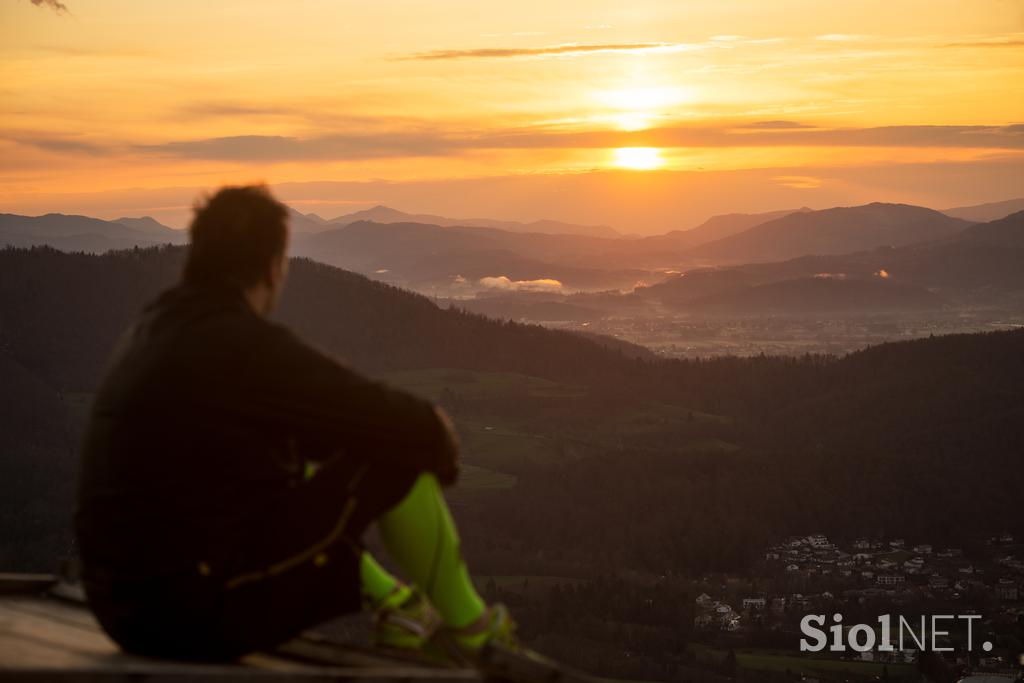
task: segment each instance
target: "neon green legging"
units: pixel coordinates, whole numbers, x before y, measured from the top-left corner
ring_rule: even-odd
[[[430,472],[419,476],[404,499],[376,520],[387,553],[411,581],[421,588],[437,609],[446,625],[455,628],[461,628],[478,620],[485,610],[485,604],[475,589],[461,554],[458,534],[437,478]],[[364,551],[361,560],[361,576],[363,593],[373,602],[381,602],[391,594],[400,583]]]

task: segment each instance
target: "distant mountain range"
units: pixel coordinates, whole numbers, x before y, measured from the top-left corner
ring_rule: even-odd
[[[811,208],[803,207],[799,209],[792,209],[750,214],[742,213],[734,213],[713,216],[703,223],[691,229],[670,231],[664,235],[651,237],[645,240],[649,245],[659,240],[674,249],[691,248],[743,232],[763,223],[795,213],[810,212]]]
[[[738,310],[767,305],[764,292],[777,293],[779,306],[784,299],[797,304],[802,296],[808,300],[827,291],[836,305],[857,287],[863,296],[864,310],[877,309],[881,302],[873,295],[884,293],[900,299],[912,309],[940,304],[940,299],[962,304],[1019,301],[1024,295],[1024,210],[995,221],[970,226],[952,237],[938,241],[895,248],[879,248],[841,255],[808,256],[777,262],[695,270],[636,291],[640,298],[682,310],[705,310],[716,306]],[[872,283],[871,290],[860,283]]]
[[[762,223],[740,233],[698,246],[691,253],[717,262],[742,263],[779,261],[810,254],[842,254],[885,246],[901,246],[946,238],[964,229],[971,223],[927,208],[898,204],[876,203],[854,207],[839,207],[818,211],[797,212]]]
[[[457,219],[427,214],[411,214],[385,206],[379,205],[374,207],[334,218],[324,222],[333,227],[342,227],[353,223],[365,221],[384,224],[397,223],[419,223],[450,227],[458,226],[467,227],[488,227],[513,232],[579,235],[614,238],[622,235],[608,225],[581,225],[551,220],[541,220],[530,222],[506,221],[482,218]]]
[[[289,217],[289,225],[293,234],[309,234],[319,232],[330,228],[326,221],[315,214],[303,214],[292,207],[288,207]]]
[[[554,280],[568,288],[578,289],[631,287],[644,278],[655,279],[649,271],[617,266],[615,259],[599,258],[622,240],[560,234],[519,233],[493,228],[452,226],[448,227],[417,223],[378,223],[360,221],[311,235],[296,236],[292,246],[293,253],[394,283],[426,291],[472,285],[479,289],[480,279],[505,277],[514,282]]]
[[[638,283],[653,283],[664,269],[688,270],[697,265],[780,261],[808,254],[841,254],[876,248],[948,239],[972,224],[923,207],[877,203],[856,207],[842,207],[817,211],[803,209],[763,214],[736,214],[714,218],[691,231],[679,231],[653,237],[608,239],[581,235],[516,233],[494,228],[443,226],[414,222],[380,223],[361,221],[295,238],[295,253],[423,291],[437,291],[463,281],[473,284],[483,278],[504,276],[513,281],[556,280],[569,290],[628,289]]]
[[[986,245],[1019,249],[1024,249],[1024,207],[1022,210],[1003,218],[972,226],[965,231],[962,238],[965,244],[976,245]]]
[[[1024,210],[1024,197],[1013,199],[976,205],[951,208],[941,211],[947,215],[975,222],[987,222],[999,219],[1020,211]]]
[[[653,285],[676,271],[688,272],[684,281],[670,276],[664,288],[645,287],[640,298],[650,301],[654,297],[668,305],[692,305],[696,299],[743,287],[755,287],[786,278],[753,276],[757,273],[792,271],[788,279],[807,279],[824,272],[855,270],[853,261],[875,262],[862,254],[884,249],[905,260],[916,254],[915,266],[900,265],[900,276],[940,257],[950,260],[934,270],[950,276],[972,268],[981,276],[982,264],[1000,260],[999,253],[977,253],[994,244],[1014,247],[1019,236],[1012,217],[979,225],[926,208],[899,204],[873,204],[817,210],[803,208],[756,214],[730,214],[713,217],[696,228],[647,237],[599,236],[556,231],[602,232],[591,227],[546,221],[523,223],[483,220],[466,221],[490,225],[460,225],[461,221],[438,216],[409,214],[382,206],[330,219],[291,210],[292,253],[438,296],[471,296],[477,292],[508,293],[541,289],[554,293],[630,290],[639,285]],[[17,246],[49,245],[62,250],[100,253],[113,249],[185,242],[186,232],[169,228],[148,217],[108,220],[57,214],[33,217],[0,214],[0,242]],[[943,286],[938,275],[905,285],[928,287]],[[967,208],[995,213],[1013,201]],[[815,271],[781,264],[794,259],[814,265]],[[535,301],[532,307],[546,317],[568,313],[537,308]],[[831,285],[833,295],[857,285]],[[803,283],[821,292],[830,285]],[[990,275],[1001,273],[1012,280],[1011,273],[996,268]],[[837,265],[830,257],[851,256]],[[871,276],[878,266],[853,278]],[[573,317],[588,315],[587,311],[573,311]]]
[[[937,311],[949,307],[993,307],[1024,311],[1024,211],[997,220],[975,225],[942,240],[893,248],[883,247],[848,254],[804,256],[779,262],[696,268],[626,294],[611,292],[564,295],[553,293],[525,295],[510,293],[500,300],[485,296],[462,304],[465,308],[500,317],[534,320],[589,321],[605,317],[634,318],[671,312],[718,316],[781,315],[785,316],[822,315],[851,316],[880,313]]]
[[[185,233],[164,226],[150,217],[136,218],[125,218],[109,221],[78,215],[50,214],[34,217],[22,216],[11,214],[0,214],[0,245],[23,246],[37,246],[46,245],[66,251],[82,251],[90,253],[101,253],[111,250],[168,243],[181,244],[186,241]]]

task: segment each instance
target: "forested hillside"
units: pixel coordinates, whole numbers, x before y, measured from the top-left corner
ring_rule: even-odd
[[[941,543],[989,526],[1018,527],[1019,486],[1009,474],[1024,451],[1024,331],[945,337],[877,347],[841,359],[823,356],[678,361],[639,359],[627,351],[569,333],[485,319],[329,266],[297,260],[279,317],[309,339],[362,369],[438,399],[453,413],[466,444],[467,482],[454,493],[472,561],[490,572],[582,576],[627,570],[695,572],[743,568],[767,543],[790,534],[822,531],[838,537],[884,532]],[[49,568],[58,555],[73,553],[66,530],[78,434],[85,408],[115,338],[141,307],[178,276],[182,251],[162,248],[92,256],[42,249],[0,251],[0,347],[3,495],[0,563],[9,568]]]
[[[510,323],[501,323],[457,310],[441,310],[427,298],[352,273],[304,259],[295,259],[292,266],[286,291],[277,317],[323,347],[360,368],[372,372],[427,367],[461,367],[484,370],[505,370],[569,381],[611,382],[635,371],[625,357],[577,335]],[[116,339],[143,306],[176,280],[184,258],[183,248],[163,247],[110,253],[103,255],[69,254],[46,248],[0,250],[0,318],[3,349],[58,390],[89,391],[97,384],[105,360]]]

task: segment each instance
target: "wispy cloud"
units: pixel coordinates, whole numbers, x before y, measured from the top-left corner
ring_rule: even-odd
[[[814,189],[822,186],[823,182],[820,178],[812,176],[776,176],[771,179],[783,187],[799,189]]]
[[[38,7],[46,7],[51,9],[58,13],[67,13],[69,11],[66,5],[58,0],[31,0],[32,4]]]
[[[816,36],[815,39],[819,41],[832,42],[847,42],[865,39],[869,36],[858,34],[829,33]]]
[[[285,121],[309,131],[353,131],[362,137],[386,134],[393,136],[403,133],[421,133],[427,130],[433,130],[434,124],[418,117],[394,114],[380,115],[355,113],[363,102],[358,100],[340,101],[335,98],[309,98],[305,99],[291,99],[286,102],[251,99],[202,99],[177,103],[166,110],[163,115],[172,120],[180,120],[182,116],[192,119],[236,119],[240,128],[248,121],[264,119],[275,119]],[[449,126],[453,128],[459,124],[450,122]]]
[[[118,47],[108,44],[93,46],[71,45],[37,44],[29,48],[33,51],[69,57],[105,58],[116,59],[153,58],[162,56],[158,51],[145,49]]]
[[[27,136],[15,136],[11,138],[20,144],[51,152],[95,156],[103,156],[115,151],[115,147],[56,136],[52,136],[45,134],[35,134]]]
[[[442,156],[454,153],[460,145],[434,133],[420,133],[329,135],[307,138],[280,136],[245,135],[184,141],[175,141],[163,144],[135,146],[134,151],[184,158],[216,160],[261,161],[356,159],[395,157]]]
[[[1013,33],[1005,35],[981,37],[946,44],[942,47],[960,47],[983,48],[1008,48],[1024,46],[1024,33]]]
[[[417,53],[396,57],[397,60],[446,60],[476,58],[560,57],[599,53],[625,53],[678,52],[702,49],[705,45],[688,43],[642,42],[635,43],[579,44],[574,43],[536,48],[493,48],[438,50]]]
[[[256,104],[214,101],[203,101],[184,104],[177,111],[188,116],[211,117],[259,116],[276,116],[296,114],[299,110],[294,107],[279,105]]]
[[[812,125],[795,121],[783,120],[768,120],[764,121],[759,121],[739,126],[739,128],[750,129],[772,130],[795,129],[808,129],[817,127]]]
[[[248,135],[172,141],[156,144],[113,143],[105,145],[55,135],[0,133],[0,138],[41,149],[66,154],[99,156],[117,153],[151,155],[173,158],[251,162],[271,162],[453,156],[480,150],[513,149],[607,149],[625,147],[690,148],[726,148],[788,146],[801,147],[864,147],[965,148],[1004,150],[1024,150],[1024,124],[1001,126],[899,126],[833,129],[819,128],[795,121],[782,120],[723,126],[674,126],[639,131],[593,130],[575,132],[543,128],[481,131],[423,129],[404,132],[368,131],[305,137]]]
[[[615,131],[561,132],[547,131],[495,134],[476,141],[479,147],[521,148],[546,147],[580,148],[655,147],[710,147],[832,146],[883,147],[1024,149],[1024,132],[1021,125],[999,126],[897,126],[831,129],[810,127],[750,128],[741,124],[732,126],[683,126],[665,127],[633,132]]]

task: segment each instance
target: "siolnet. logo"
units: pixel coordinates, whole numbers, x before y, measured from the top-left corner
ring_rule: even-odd
[[[920,616],[920,624],[911,623],[901,615],[896,618],[889,614],[878,616],[877,626],[863,623],[845,627],[841,614],[836,613],[830,618],[834,623],[825,630],[826,614],[808,614],[801,619],[800,628],[803,637],[800,642],[800,652],[819,652],[827,649],[832,652],[867,652],[873,650],[884,652],[902,651],[912,648],[922,651],[947,652],[955,649],[948,644],[948,638],[960,621],[966,623],[966,643],[968,652],[974,650],[973,621],[982,619],[980,614]],[[982,651],[990,652],[994,645],[988,640],[981,643]]]

